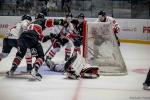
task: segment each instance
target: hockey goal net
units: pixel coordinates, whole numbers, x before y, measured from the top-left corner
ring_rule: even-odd
[[[126,65],[125,64],[119,48],[116,41],[115,37],[112,31],[112,23],[106,22],[86,22],[84,23],[83,34],[84,38],[83,39],[83,55],[88,63],[93,66],[98,66],[100,70],[100,74],[103,75],[126,75],[127,73]]]

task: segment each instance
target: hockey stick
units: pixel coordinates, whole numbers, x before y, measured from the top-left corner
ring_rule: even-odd
[[[95,50],[93,49],[92,48],[88,46],[89,50],[88,50],[90,54],[94,56],[94,54],[95,53],[91,52]],[[97,50],[98,55],[101,56],[102,56],[100,53],[99,54]]]
[[[51,45],[46,51],[44,55],[45,58],[46,55],[52,47],[56,42],[56,38],[52,43]]]
[[[52,43],[51,45],[47,50],[44,55],[44,58],[48,52],[55,43],[56,43],[57,39],[55,39]],[[63,26],[59,33],[60,35],[61,33],[64,28]]]

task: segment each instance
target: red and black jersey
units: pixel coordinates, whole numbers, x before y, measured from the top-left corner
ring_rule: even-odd
[[[71,23],[73,24],[75,33],[80,36],[83,36],[83,23],[85,22],[79,23],[79,21],[77,20],[72,20]]]
[[[51,19],[40,19],[36,20],[29,25],[28,30],[33,30],[38,34],[39,38],[39,40],[42,40],[44,36],[43,31],[45,28],[48,28],[53,26],[53,20]]]

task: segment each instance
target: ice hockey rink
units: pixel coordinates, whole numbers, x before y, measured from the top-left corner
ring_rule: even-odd
[[[99,78],[95,79],[88,79],[70,80],[66,79],[65,75],[61,73],[54,72],[50,72],[47,67],[43,66],[40,70],[40,73],[42,73],[43,77],[42,81],[30,81],[29,82],[28,77],[8,78],[6,77],[4,73],[9,70],[16,51],[14,48],[8,58],[3,59],[0,63],[0,100],[150,100],[150,91],[147,91],[142,89],[142,85],[146,77],[147,72],[150,67],[150,45],[138,44],[125,43],[121,43],[120,49],[126,65],[127,66],[128,74],[123,76],[100,76]],[[58,61],[62,61],[64,53],[61,50],[54,59]],[[19,70],[24,70],[26,65],[26,63],[24,59],[18,69]],[[45,51],[48,47],[49,46],[44,46]]]

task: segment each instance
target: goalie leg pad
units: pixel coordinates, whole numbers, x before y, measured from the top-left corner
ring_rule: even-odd
[[[64,67],[65,71],[71,70],[71,68],[70,68],[74,61],[76,60],[77,56],[78,55],[74,55],[73,57],[72,55],[70,59],[69,57],[69,60],[65,63]]]
[[[80,74],[82,78],[87,78],[91,79],[96,78],[100,76],[99,73],[99,68],[97,67],[88,67],[90,68],[86,68],[82,69],[81,73]]]

